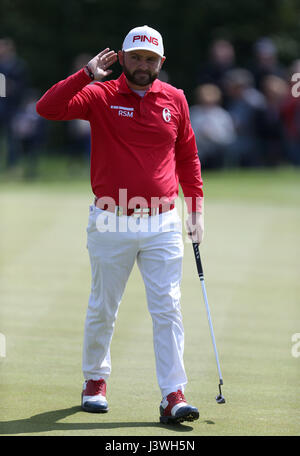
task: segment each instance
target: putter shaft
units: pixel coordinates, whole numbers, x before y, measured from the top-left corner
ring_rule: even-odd
[[[219,377],[219,389],[220,395],[216,399],[218,403],[225,403],[225,399],[222,395],[221,389],[221,385],[223,385],[223,380],[219,360],[216,343],[214,333],[211,317],[206,290],[205,286],[203,270],[200,256],[199,247],[198,243],[193,243],[193,246],[195,257],[198,273],[201,284],[204,299],[206,310],[210,331],[212,341],[216,360]]]
[[[206,309],[210,332],[213,344],[214,351],[216,360],[219,377],[220,383],[220,385],[223,385],[223,382],[221,370],[219,360],[216,343],[212,323],[209,306],[208,303],[207,295],[204,281],[204,277],[203,276],[200,280],[201,282],[202,290]]]

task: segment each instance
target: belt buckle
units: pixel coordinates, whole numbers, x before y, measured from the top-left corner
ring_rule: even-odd
[[[145,218],[149,217],[150,213],[150,208],[140,207],[142,208],[135,208],[132,215],[137,218],[140,217],[140,218],[147,217]]]

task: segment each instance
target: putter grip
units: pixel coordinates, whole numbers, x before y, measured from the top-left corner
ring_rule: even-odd
[[[203,279],[204,277],[201,260],[200,256],[199,245],[198,243],[193,243],[193,248],[196,262],[198,273],[200,279]]]

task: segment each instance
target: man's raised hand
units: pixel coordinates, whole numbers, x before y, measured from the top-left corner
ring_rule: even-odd
[[[106,48],[88,62],[88,66],[89,70],[94,76],[94,80],[100,81],[104,78],[110,75],[112,72],[112,70],[108,68],[117,61],[117,53],[109,48]]]

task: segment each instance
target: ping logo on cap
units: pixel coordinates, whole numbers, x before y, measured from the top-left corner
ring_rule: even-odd
[[[133,42],[138,41],[145,42],[146,40],[150,43],[154,44],[154,45],[158,46],[159,43],[157,38],[151,36],[149,37],[145,35],[136,35],[134,36],[133,37]]]

